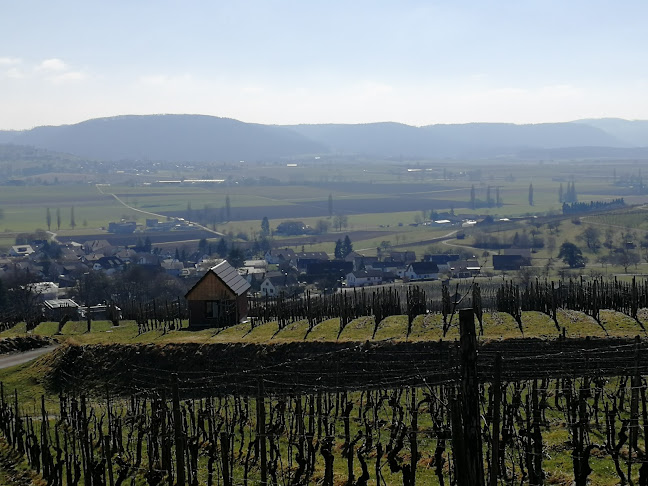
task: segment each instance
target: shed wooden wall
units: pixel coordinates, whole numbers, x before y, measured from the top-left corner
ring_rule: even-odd
[[[188,302],[189,314],[189,327],[197,327],[212,326],[216,324],[215,320],[206,318],[206,309],[205,302],[219,300],[236,300],[237,316],[238,323],[248,317],[248,306],[247,291],[238,297],[214,274],[209,272],[190,292],[186,297]]]
[[[191,290],[191,292],[186,297],[188,301],[191,301],[202,300],[200,301],[227,299],[235,299],[236,297],[234,293],[213,273],[209,272],[199,284]]]

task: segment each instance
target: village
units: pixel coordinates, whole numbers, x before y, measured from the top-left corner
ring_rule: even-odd
[[[246,298],[300,297],[309,294],[329,294],[350,289],[440,280],[447,284],[452,279],[467,279],[479,276],[484,265],[478,258],[465,252],[417,255],[415,251],[376,248],[371,256],[354,251],[348,235],[333,256],[321,251],[296,251],[290,247],[244,252],[230,242],[229,251],[225,251],[227,244],[223,238],[215,245],[202,240],[194,251],[166,251],[153,246],[147,238],[129,246],[115,246],[105,239],[59,242],[37,239],[12,246],[7,254],[0,256],[0,284],[4,293],[13,292],[13,312],[21,315],[21,306],[16,302],[23,302],[24,312],[40,309],[39,319],[59,320],[62,307],[69,313],[73,310],[72,320],[108,319],[111,312],[137,300],[140,304],[156,300],[176,301],[185,298],[210,270],[229,260],[227,267],[235,270],[239,278],[246,283]],[[509,250],[509,254],[492,255],[493,270],[513,271],[530,264],[531,254],[526,250]]]

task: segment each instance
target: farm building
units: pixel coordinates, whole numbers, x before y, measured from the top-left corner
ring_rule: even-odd
[[[247,293],[251,285],[226,260],[210,268],[205,274],[184,296],[188,303],[189,313],[189,328],[204,327],[225,327],[237,324],[247,318],[248,308]]]
[[[531,264],[530,259],[523,255],[517,254],[509,254],[507,255],[493,255],[492,258],[494,270],[508,271],[515,270],[519,270],[523,266],[528,266]]]
[[[48,320],[59,321],[65,316],[73,320],[77,320],[79,317],[79,305],[71,299],[53,299],[44,301],[43,306],[43,314]]]
[[[347,287],[361,287],[375,285],[379,285],[383,283],[383,272],[376,270],[359,270],[350,273],[346,275],[346,283]]]
[[[13,257],[17,257],[28,256],[35,252],[35,250],[29,245],[19,245],[15,246],[12,246],[9,252],[9,255]]]
[[[430,262],[414,262],[409,264],[406,270],[404,275],[410,280],[434,280],[438,279],[439,268],[436,263]]]

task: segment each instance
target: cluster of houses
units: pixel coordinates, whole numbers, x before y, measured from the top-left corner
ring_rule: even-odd
[[[406,282],[435,280],[443,278],[468,278],[480,274],[480,267],[477,261],[460,259],[459,255],[426,255],[419,262],[414,251],[401,251],[381,252],[376,256],[365,256],[353,251],[343,259],[332,259],[324,252],[296,252],[289,248],[267,250],[263,259],[246,261],[239,273],[263,296],[273,297],[282,293],[288,295],[299,293],[305,284],[313,284],[323,290],[336,287],[341,283],[347,287],[362,287],[386,284],[399,280]]]
[[[461,260],[458,255],[426,255],[422,261],[417,261],[414,251],[393,251],[386,255],[368,257],[353,251],[342,260],[331,260],[325,252],[296,252],[290,248],[268,250],[263,259],[247,260],[240,269],[233,269],[226,260],[208,269],[204,275],[185,295],[188,302],[190,327],[221,327],[241,322],[247,315],[247,293],[256,286],[261,297],[273,297],[301,293],[304,282],[310,282],[322,287],[322,282],[344,283],[348,287],[363,287],[383,284],[400,279],[404,281],[416,281],[435,280],[441,276],[470,277],[478,275],[481,271],[478,262]]]
[[[482,273],[477,260],[466,260],[455,254],[427,254],[419,261],[414,251],[378,251],[377,256],[366,256],[354,251],[342,259],[331,259],[326,252],[297,252],[289,248],[274,248],[267,251],[262,258],[245,261],[243,266],[232,270],[232,266],[220,266],[222,262],[198,251],[179,261],[176,255],[139,251],[133,248],[112,246],[107,240],[97,239],[82,243],[70,242],[55,246],[46,241],[34,241],[29,244],[14,245],[6,255],[0,256],[0,279],[18,271],[28,273],[41,283],[34,284],[34,291],[45,303],[45,311],[55,318],[59,313],[73,310],[78,317],[88,312],[98,315],[107,312],[106,306],[87,309],[81,308],[68,298],[65,288],[74,286],[80,277],[90,271],[102,272],[108,275],[124,270],[130,265],[152,266],[174,277],[191,279],[195,282],[203,282],[199,287],[216,286],[215,282],[229,282],[234,290],[233,300],[224,307],[221,303],[214,303],[206,312],[204,319],[237,319],[245,313],[239,308],[241,296],[250,290],[264,297],[301,294],[306,286],[310,285],[322,291],[333,290],[341,286],[353,288],[381,285],[397,281],[412,282],[454,278],[471,278]],[[530,264],[530,254],[523,254],[523,250],[511,250],[509,254],[493,255],[494,270],[519,270],[521,266]],[[202,292],[192,288],[186,299],[201,297]]]
[[[133,264],[160,267],[167,273],[173,276],[190,276],[196,273],[195,263],[200,263],[210,257],[198,252],[187,257],[194,260],[188,268],[169,253],[154,254],[149,252],[138,251],[132,248],[111,245],[107,240],[99,239],[89,240],[83,243],[72,242],[62,243],[57,246],[55,255],[51,255],[49,243],[45,241],[34,241],[29,244],[17,245],[11,247],[7,255],[0,257],[0,279],[4,274],[17,270],[27,272],[45,281],[55,282],[61,287],[73,286],[79,276],[91,270],[104,272],[109,275],[125,269],[128,265]]]

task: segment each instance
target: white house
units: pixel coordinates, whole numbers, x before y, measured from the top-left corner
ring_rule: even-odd
[[[287,275],[280,273],[274,273],[272,274],[268,273],[260,286],[260,292],[262,296],[275,297],[282,293],[288,293],[297,286],[297,279],[292,275]]]
[[[383,272],[375,270],[359,270],[350,273],[346,275],[346,283],[347,287],[361,287],[374,285],[378,285],[382,284],[383,280]]]
[[[284,249],[272,249],[267,251],[264,256],[266,261],[270,264],[279,264],[285,262],[293,262],[297,259],[294,250],[287,248]]]
[[[414,262],[409,264],[405,272],[404,276],[410,280],[434,280],[438,279],[439,269],[436,263],[430,262]]]

